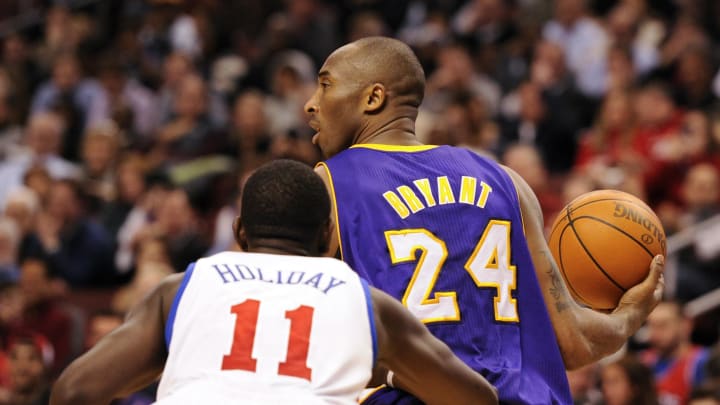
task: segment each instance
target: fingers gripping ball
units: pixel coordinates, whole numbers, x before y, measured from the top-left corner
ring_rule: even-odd
[[[613,190],[599,190],[582,195],[571,202],[560,212],[551,229],[549,246],[570,291],[576,300],[598,310],[610,310],[616,307],[623,293],[646,278],[653,257],[658,254],[665,255],[666,249],[665,233],[657,216],[644,202],[630,194]]]

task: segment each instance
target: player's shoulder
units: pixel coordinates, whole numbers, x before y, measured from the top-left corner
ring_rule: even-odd
[[[168,313],[171,305],[179,289],[187,272],[182,272],[169,275],[162,280],[158,284],[147,297],[147,301],[153,305],[160,305],[164,314]]]

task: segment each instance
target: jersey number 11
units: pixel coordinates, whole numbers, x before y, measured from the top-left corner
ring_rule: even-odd
[[[221,370],[244,370],[254,372],[256,371],[257,360],[252,355],[260,306],[260,301],[253,299],[249,299],[231,307],[231,313],[236,314],[236,319],[232,346],[229,354],[224,355]],[[287,356],[284,362],[279,363],[277,373],[281,375],[297,377],[310,380],[312,371],[307,365],[307,361],[314,308],[306,305],[301,305],[297,309],[285,311],[285,318],[290,320],[290,330],[287,351]]]

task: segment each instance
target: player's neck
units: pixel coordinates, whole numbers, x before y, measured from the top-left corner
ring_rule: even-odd
[[[275,254],[280,255],[311,256],[316,256],[320,255],[304,244],[294,241],[282,239],[278,239],[260,238],[248,244],[248,252],[255,253]]]
[[[415,118],[418,110],[408,111],[387,117],[378,116],[375,120],[367,123],[362,130],[353,143],[356,144],[375,144],[398,145],[421,145],[415,135]]]

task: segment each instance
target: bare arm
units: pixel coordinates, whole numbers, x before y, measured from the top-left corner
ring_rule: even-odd
[[[426,327],[404,308],[401,304],[385,293],[373,288],[371,292],[375,311],[376,327],[378,339],[378,369],[386,368],[394,371],[396,385],[410,392],[428,404],[498,404],[497,391],[490,383],[455,356],[449,348],[429,332]]]
[[[166,357],[166,351],[164,339],[164,327],[170,305],[181,280],[183,274],[176,274],[166,278],[160,285],[129,313],[124,323],[114,331],[102,339],[91,349],[72,363],[61,375],[52,390],[50,405],[79,404],[108,404],[114,398],[128,395],[155,381],[162,371]]]
[[[610,314],[601,313],[578,305],[570,295],[545,239],[543,232],[543,218],[540,205],[534,193],[523,179],[509,168],[505,168],[514,182],[518,191],[528,245],[539,283],[555,332],[558,343],[567,369],[575,369],[596,361],[619,350],[626,341],[642,324],[648,315],[661,299],[664,286],[662,274],[664,267],[664,257],[656,256],[650,264],[650,273],[644,281],[626,292],[621,299],[617,308]]]

